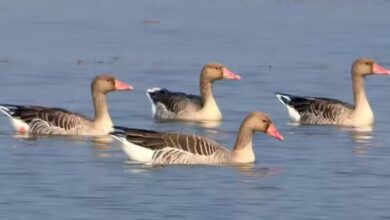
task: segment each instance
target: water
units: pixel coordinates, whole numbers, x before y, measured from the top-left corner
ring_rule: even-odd
[[[361,56],[372,57],[384,66],[390,67],[390,2],[382,0],[372,1],[227,1],[222,0],[196,1],[100,1],[96,0],[74,1],[17,1],[3,0],[0,4],[0,103],[33,104],[62,107],[88,115],[92,112],[89,88],[90,81],[95,74],[103,72],[115,73],[118,78],[135,86],[135,91],[109,94],[109,101],[113,120],[120,125],[150,129],[188,132],[207,136],[231,147],[239,124],[248,111],[259,110],[268,112],[285,139],[283,143],[259,134],[254,139],[257,162],[253,168],[214,167],[200,166],[150,167],[127,162],[120,148],[114,144],[103,144],[89,139],[49,138],[27,139],[15,136],[6,118],[0,116],[0,219],[159,219],[163,218],[198,219],[390,219],[388,205],[390,201],[390,141],[388,137],[390,129],[389,107],[390,77],[374,76],[367,78],[367,91],[377,120],[373,131],[356,131],[331,127],[289,126],[286,111],[274,96],[273,92],[280,91],[297,94],[328,96],[351,102],[352,98],[349,70],[354,59]],[[198,75],[202,65],[210,61],[219,61],[242,76],[242,81],[217,82],[215,86],[216,97],[226,119],[219,127],[205,128],[196,125],[156,124],[151,119],[150,106],[144,93],[147,88],[158,86],[197,94]]]

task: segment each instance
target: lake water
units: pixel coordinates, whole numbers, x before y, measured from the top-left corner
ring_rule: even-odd
[[[87,115],[92,115],[92,110],[89,84],[94,75],[104,72],[114,73],[118,78],[133,85],[135,89],[132,93],[121,92],[109,94],[111,115],[116,124],[139,128],[175,131],[205,135],[231,147],[239,124],[249,111],[259,110],[268,112],[285,139],[283,143],[259,134],[255,138],[254,143],[257,162],[253,168],[241,169],[230,167],[187,166],[151,167],[127,162],[125,155],[117,145],[89,139],[49,138],[26,139],[15,136],[5,116],[0,116],[0,219],[7,219],[285,219],[390,219],[390,118],[388,114],[390,107],[390,77],[374,76],[367,78],[367,92],[376,117],[376,124],[372,131],[357,131],[332,127],[293,126],[288,123],[287,112],[274,96],[274,92],[280,91],[296,94],[331,97],[352,102],[350,67],[356,57],[371,57],[390,69],[390,1],[381,0],[367,1],[244,0],[164,1],[111,1],[95,0],[73,1],[22,1],[2,0],[0,6],[0,103],[33,104],[62,107]],[[158,124],[151,121],[150,105],[145,95],[146,88],[157,86],[197,94],[200,68],[209,61],[219,61],[242,76],[242,81],[216,82],[215,95],[226,120],[219,127],[207,128],[198,125],[172,124]]]

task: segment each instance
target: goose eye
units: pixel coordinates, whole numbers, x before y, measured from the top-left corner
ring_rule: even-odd
[[[264,123],[268,122],[264,119],[264,120],[261,121]]]
[[[107,82],[110,82],[110,79],[106,79]]]
[[[370,63],[368,62],[364,63],[367,65],[370,65]]]

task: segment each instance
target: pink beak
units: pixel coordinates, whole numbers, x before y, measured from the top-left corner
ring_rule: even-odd
[[[130,85],[123,82],[119,80],[115,80],[115,90],[125,90],[129,91],[133,90],[133,87]]]
[[[239,80],[242,78],[237,74],[236,74],[225,67],[223,69],[223,78],[226,79]]]
[[[274,137],[278,140],[282,141],[284,139],[283,137],[278,131],[274,125],[275,124],[270,124],[266,133],[267,134],[270,136]]]
[[[374,63],[373,66],[373,73],[377,74],[381,74],[386,75],[390,74],[390,70],[387,69],[381,66],[376,63]]]

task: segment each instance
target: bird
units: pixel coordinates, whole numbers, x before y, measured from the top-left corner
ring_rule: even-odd
[[[208,138],[191,134],[184,134],[172,132],[160,132],[156,131],[122,127],[114,127],[115,131],[110,133],[120,144],[125,153],[129,159],[141,163],[159,165],[179,164],[186,165],[224,165],[245,164],[255,162],[255,156],[252,145],[252,139],[255,132],[262,132],[279,140],[283,140],[283,136],[279,132],[268,115],[262,112],[250,112],[243,121],[238,131],[235,144],[232,151],[220,144]]]
[[[207,63],[202,69],[200,76],[200,96],[178,92],[173,92],[164,88],[148,88],[146,94],[152,105],[152,114],[154,119],[158,121],[174,120],[191,121],[215,121],[222,120],[222,115],[213,94],[213,81],[226,79],[235,80],[241,79],[241,77],[231,71],[223,65],[218,63]]]
[[[50,135],[68,135],[93,136],[108,135],[109,131],[113,131],[113,124],[108,109],[106,98],[106,94],[113,91],[126,90],[130,91],[134,89],[132,86],[116,79],[113,75],[103,74],[95,77],[92,82],[91,87],[92,97],[95,114],[95,119],[89,119],[88,117],[60,108],[55,108],[33,105],[0,104],[0,111],[8,117],[12,125],[18,133],[23,134]]]
[[[351,72],[353,89],[354,105],[334,99],[321,97],[301,96],[293,95],[282,93],[276,93],[276,96],[283,105],[287,108],[290,119],[293,123],[298,123],[304,125],[335,125],[351,127],[361,127],[372,126],[374,123],[374,114],[371,109],[365,90],[365,77],[369,75],[389,75],[390,71],[376,63],[373,59],[367,58],[357,58],[352,65]]]

